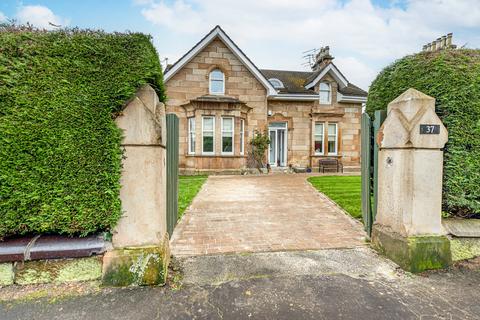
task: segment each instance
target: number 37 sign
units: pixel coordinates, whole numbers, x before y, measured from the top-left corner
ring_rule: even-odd
[[[440,125],[434,124],[420,124],[420,134],[440,134]]]

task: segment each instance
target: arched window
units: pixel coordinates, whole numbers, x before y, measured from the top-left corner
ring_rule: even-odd
[[[274,78],[272,78],[268,80],[272,86],[276,89],[280,89],[284,88],[284,86],[282,82],[278,79]]]
[[[319,88],[319,100],[321,104],[330,104],[331,102],[331,86],[329,83],[325,82],[321,82]]]
[[[215,69],[210,72],[209,79],[209,90],[210,94],[219,95],[223,95],[225,92],[225,77],[223,72],[219,69]]]

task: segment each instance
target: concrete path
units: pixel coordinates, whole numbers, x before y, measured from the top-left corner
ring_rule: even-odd
[[[0,288],[0,319],[70,320],[85,319],[119,320],[164,319],[289,319],[338,319],[367,320],[382,319],[401,320],[416,319],[421,320],[440,319],[451,320],[480,319],[480,305],[477,300],[480,284],[480,261],[455,267],[450,270],[414,275],[405,273],[367,247],[351,249],[311,251],[279,252],[185,257],[176,262],[178,270],[183,270],[183,286],[172,278],[178,279],[182,276],[171,277],[170,286],[116,289],[99,287],[86,293],[76,289],[70,291],[66,285],[47,288],[42,297],[39,290],[19,300],[4,299],[8,294],[1,290],[20,291],[20,288]]]
[[[176,256],[184,256],[227,253],[279,251],[338,248],[351,248],[364,245],[364,234],[361,224],[349,217],[327,198],[315,190],[306,180],[307,175],[290,175],[276,174],[267,176],[211,176],[207,181],[175,229],[171,242],[172,253]]]

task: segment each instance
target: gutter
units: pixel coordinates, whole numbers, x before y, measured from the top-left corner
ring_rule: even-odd
[[[104,253],[109,245],[101,236],[95,235],[84,237],[71,237],[56,235],[38,235],[10,239],[0,242],[0,263],[5,262],[25,261],[49,259],[72,258],[89,257],[95,255],[99,255]]]
[[[338,93],[337,98],[337,102],[350,103],[366,103],[367,101],[367,97],[359,96],[348,96],[344,95],[339,92]]]

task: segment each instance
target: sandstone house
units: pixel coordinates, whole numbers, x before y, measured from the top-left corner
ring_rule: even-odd
[[[256,131],[268,131],[271,141],[266,161],[273,167],[318,167],[318,160],[322,158],[338,158],[347,170],[356,170],[360,163],[360,119],[363,105],[366,101],[367,93],[349,82],[332,62],[333,58],[329,53],[328,47],[320,49],[311,72],[258,69],[253,63],[218,25],[174,64],[166,68],[164,77],[167,91],[167,112],[177,114],[180,121],[180,170],[185,173],[231,170],[240,171],[248,166],[249,142]]]

